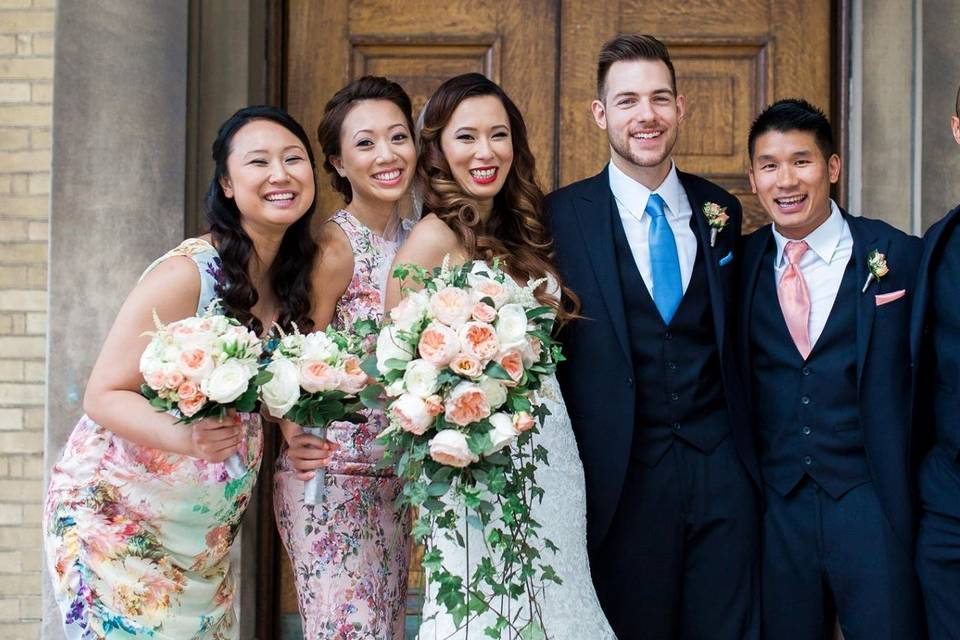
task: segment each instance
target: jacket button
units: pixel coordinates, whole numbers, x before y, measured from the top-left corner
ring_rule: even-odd
[[[811,375],[811,371],[809,367],[806,366],[802,368],[802,375],[807,376]]]
[[[804,456],[803,461],[804,464],[808,466],[812,464],[813,460],[811,456],[807,455],[808,456]]]
[[[809,397],[805,396],[801,397],[801,404],[805,405],[809,405],[811,401]]]
[[[811,435],[812,431],[810,427],[808,426],[803,426],[801,430],[802,434],[806,436],[807,436]]]
[[[678,393],[675,392],[670,395],[672,401],[678,401],[680,397]]]
[[[628,377],[627,379],[627,383],[628,387],[632,388],[634,385],[634,380],[632,377]]]
[[[671,370],[675,370],[679,367],[678,366],[676,362],[671,361],[667,363],[668,368]]]
[[[670,340],[672,340],[672,334],[670,331],[666,331],[664,334],[664,338],[669,341]]]
[[[674,422],[672,426],[672,429],[675,431],[680,431],[681,427],[680,423],[678,422]]]

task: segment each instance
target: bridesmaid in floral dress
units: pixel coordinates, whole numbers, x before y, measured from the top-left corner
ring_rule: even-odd
[[[409,517],[393,506],[402,486],[388,471],[375,468],[383,453],[374,440],[387,422],[381,412],[366,412],[368,420],[361,425],[341,421],[328,426],[327,441],[305,434],[298,424],[282,423],[287,446],[276,463],[274,506],[278,527],[293,567],[305,638],[393,640],[403,639],[409,538]],[[390,265],[403,235],[398,210],[409,191],[416,160],[410,99],[399,85],[379,77],[363,77],[340,90],[327,105],[317,132],[333,184],[347,203],[323,227],[319,268],[315,318],[319,327],[329,323],[338,329],[350,328],[357,320],[382,320],[383,294]],[[325,499],[314,507],[303,503],[304,483],[321,466],[326,466]]]
[[[310,326],[310,280],[317,247],[308,230],[315,207],[315,163],[306,133],[288,114],[271,106],[241,109],[222,126],[212,149],[216,170],[205,201],[210,234],[188,240],[150,266],[123,305],[88,381],[84,404],[87,413],[76,426],[58,463],[53,467],[43,515],[44,550],[67,638],[88,640],[105,638],[232,639],[239,636],[233,605],[234,585],[230,575],[229,550],[249,501],[261,460],[262,436],[258,414],[229,415],[225,420],[207,418],[191,425],[175,424],[176,416],[155,411],[140,394],[139,359],[149,339],[143,333],[153,329],[153,311],[166,323],[200,313],[217,298],[221,309],[259,334],[275,320],[282,326]],[[242,477],[231,480],[222,462],[239,450],[248,468]]]

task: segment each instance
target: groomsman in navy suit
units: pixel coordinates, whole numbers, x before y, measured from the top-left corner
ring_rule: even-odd
[[[586,474],[588,543],[592,574],[602,606],[620,640],[746,640],[757,638],[759,627],[757,542],[759,478],[730,333],[737,243],[741,225],[741,206],[727,191],[697,176],[679,171],[671,157],[685,109],[667,48],[652,36],[631,35],[614,38],[603,47],[598,64],[598,98],[591,104],[596,122],[609,138],[611,161],[598,175],[555,192],[548,199],[557,260],[565,281],[581,299],[583,319],[572,322],[560,336],[567,359],[557,373],[577,439]]]
[[[960,305],[960,234],[957,230],[960,211],[960,205],[929,229],[925,237],[912,326],[912,348],[914,356],[914,371],[917,375],[915,428],[935,432],[935,445],[928,453],[921,467],[919,478],[922,512],[917,548],[917,566],[923,591],[931,640],[960,640]],[[953,136],[960,145],[960,91],[958,91],[955,114],[952,118]]]
[[[910,307],[922,243],[883,222],[847,215],[830,199],[830,186],[840,178],[841,160],[834,152],[831,126],[821,111],[803,100],[782,100],[767,108],[754,122],[749,133],[750,185],[773,222],[746,238],[742,268],[740,338],[765,489],[761,558],[764,637],[773,640],[830,640],[837,615],[846,640],[909,640],[923,637],[922,606],[913,565],[914,522],[911,485],[911,375],[909,339]]]

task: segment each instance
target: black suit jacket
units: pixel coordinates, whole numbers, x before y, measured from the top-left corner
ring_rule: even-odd
[[[554,192],[547,199],[557,264],[566,285],[580,297],[582,319],[571,322],[559,334],[567,359],[558,369],[558,377],[572,421],[586,475],[589,548],[596,548],[606,535],[618,504],[630,456],[632,437],[635,426],[635,403],[634,372],[613,240],[614,199],[610,187],[607,168],[599,174]],[[738,200],[721,188],[695,175],[677,172],[693,210],[700,253],[704,254],[723,382],[736,446],[744,465],[759,486],[759,475],[740,380],[729,335],[735,280],[736,247],[741,228],[742,214]],[[710,247],[710,230],[701,210],[708,201],[726,207],[730,219],[725,229],[718,234],[715,247]]]
[[[843,212],[852,234],[857,287],[857,379],[860,422],[871,477],[891,524],[899,537],[912,550],[914,515],[911,416],[911,376],[909,339],[911,304],[921,253],[921,241],[898,230],[883,221],[851,216]],[[749,321],[760,268],[774,269],[774,265],[762,260],[769,242],[774,242],[771,226],[767,225],[751,234],[745,241],[741,271],[741,308],[737,339],[746,382],[750,381],[750,361]],[[867,255],[875,249],[886,255],[890,272],[861,294],[861,289],[868,276]],[[894,292],[905,289],[907,294],[897,300],[877,307],[875,295]],[[846,302],[838,299],[834,305]]]

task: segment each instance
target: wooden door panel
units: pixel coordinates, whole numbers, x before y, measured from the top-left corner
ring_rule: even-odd
[[[600,9],[582,2],[564,1],[561,16],[560,110],[559,169],[561,186],[597,173],[609,157],[606,135],[595,126],[588,107],[595,94],[595,59],[603,43],[615,33],[653,33],[669,47],[677,74],[678,91],[686,97],[687,113],[674,154],[679,167],[717,182],[739,197],[745,210],[745,231],[766,222],[766,217],[749,188],[747,144],[749,125],[767,103],[786,97],[802,96],[826,110],[830,109],[830,0],[690,0],[683,2],[660,2],[648,0],[625,0],[618,3],[602,3]]]

